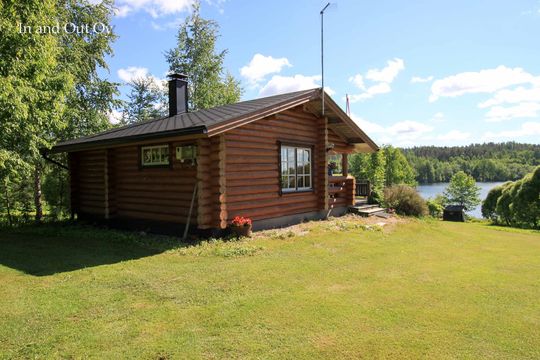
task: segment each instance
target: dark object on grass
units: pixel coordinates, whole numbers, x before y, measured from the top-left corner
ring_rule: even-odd
[[[443,220],[446,221],[450,221],[463,222],[465,221],[464,210],[464,206],[458,205],[449,205],[447,206],[446,206],[443,212]]]

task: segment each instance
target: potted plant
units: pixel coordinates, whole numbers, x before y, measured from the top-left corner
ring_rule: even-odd
[[[231,229],[233,233],[234,234],[238,237],[250,237],[252,232],[252,221],[250,218],[239,216],[237,216],[232,220],[231,225]]]

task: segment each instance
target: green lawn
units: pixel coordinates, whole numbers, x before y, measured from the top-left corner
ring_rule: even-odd
[[[269,233],[248,241],[204,244],[184,248],[165,238],[148,238],[94,229],[61,228],[23,229],[16,233],[4,231],[0,234],[0,358],[142,358],[147,359],[206,358],[304,358],[438,358],[540,358],[540,232],[509,230],[482,225],[410,220],[381,229],[360,226],[357,220],[342,219],[304,225],[292,232]]]

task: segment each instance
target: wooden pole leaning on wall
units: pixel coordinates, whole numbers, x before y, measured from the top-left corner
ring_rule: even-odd
[[[196,180],[194,187],[191,202],[189,210],[185,227],[182,239],[185,240],[187,237],[188,232],[192,214],[193,209],[195,200],[197,193],[198,186],[198,182]]]

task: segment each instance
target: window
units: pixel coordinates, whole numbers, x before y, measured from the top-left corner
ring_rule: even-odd
[[[169,165],[169,145],[159,145],[155,146],[145,146],[141,147],[141,166],[165,166]]]
[[[177,146],[176,149],[176,159],[181,161],[182,162],[188,160],[193,162],[196,158],[197,154],[197,147],[194,145],[185,145],[181,146]]]
[[[283,192],[299,191],[312,189],[311,151],[310,148],[287,146],[281,145],[281,188]]]

